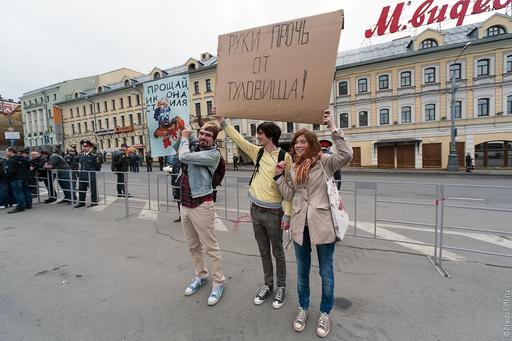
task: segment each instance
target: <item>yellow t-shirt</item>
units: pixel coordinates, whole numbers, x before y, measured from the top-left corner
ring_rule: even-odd
[[[283,202],[283,208],[285,216],[291,216],[292,212],[292,201],[284,201],[273,178],[276,174],[275,168],[278,162],[278,158],[279,150],[277,149],[271,153],[264,151],[263,155],[260,161],[259,167],[259,171],[255,174],[249,189],[249,195],[259,201],[275,204]],[[230,125],[226,124],[224,128],[225,133],[235,142],[235,144],[247,154],[255,165],[258,152],[262,147],[253,144],[249,142]],[[289,171],[293,162],[290,155],[286,152],[285,161],[286,165],[285,172],[285,176]]]

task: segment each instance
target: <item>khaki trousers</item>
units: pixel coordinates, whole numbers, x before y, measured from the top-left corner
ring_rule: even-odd
[[[221,284],[225,281],[222,269],[222,260],[219,245],[215,235],[215,210],[213,201],[207,201],[202,203],[199,207],[193,208],[181,207],[181,222],[185,237],[194,263],[196,275],[202,278],[207,277],[209,273],[205,266],[204,258],[205,254],[209,257],[214,286]]]

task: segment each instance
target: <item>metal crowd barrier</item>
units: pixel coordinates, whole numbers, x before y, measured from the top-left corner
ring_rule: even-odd
[[[430,253],[427,257],[443,276],[449,276],[443,266],[443,251],[450,250],[484,255],[511,258],[512,254],[485,249],[462,247],[453,242],[446,243],[446,234],[456,233],[450,231],[510,236],[512,232],[502,229],[474,227],[459,225],[450,222],[458,211],[464,211],[467,223],[477,219],[471,217],[484,212],[506,214],[512,213],[511,207],[490,207],[470,205],[458,205],[447,195],[447,191],[456,188],[465,188],[477,193],[479,189],[489,189],[502,190],[511,195],[512,187],[502,186],[488,186],[408,182],[368,181],[343,181],[340,192],[353,223],[346,235],[351,238],[362,238],[427,247]],[[130,216],[130,210],[142,210],[177,213],[177,201],[172,194],[174,188],[169,178],[178,174],[152,173],[136,173],[122,172],[88,172],[88,181],[77,180],[73,186],[73,171],[62,172],[53,170],[52,175],[55,189],[60,187],[56,195],[60,198],[68,185],[72,187],[71,203],[86,203],[79,200],[81,191],[76,186],[83,182],[90,182],[93,173],[97,183],[97,192],[103,196],[101,204],[124,208],[126,217]],[[226,176],[221,187],[217,188],[217,199],[216,206],[219,213],[218,218],[235,223],[235,230],[241,222],[251,223],[247,194],[249,177]],[[387,232],[405,227],[410,227],[422,233],[427,233],[427,237],[417,241],[397,238]],[[124,185],[124,194],[119,196],[115,190],[118,185]],[[426,219],[420,220],[413,214],[419,210]],[[389,199],[390,194],[399,194],[400,199]],[[118,180],[117,174],[123,174],[121,183]],[[38,202],[41,199],[38,185]],[[108,196],[116,198],[108,201]]]

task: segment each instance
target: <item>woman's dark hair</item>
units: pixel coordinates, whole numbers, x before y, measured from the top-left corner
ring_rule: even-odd
[[[281,131],[280,127],[276,124],[272,122],[264,122],[257,126],[256,132],[261,131],[267,138],[271,139],[274,145],[278,147],[280,137],[281,135]]]
[[[304,136],[308,144],[308,146],[302,158],[302,160],[309,158],[317,157],[321,152],[321,146],[319,142],[316,134],[304,128],[297,131],[294,135],[291,142],[291,156],[295,162],[301,161],[296,159],[296,155],[294,147],[298,138],[301,136]]]

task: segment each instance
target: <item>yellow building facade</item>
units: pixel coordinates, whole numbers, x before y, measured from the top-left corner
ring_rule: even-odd
[[[456,141],[459,166],[464,166],[464,157],[469,153],[474,160],[476,167],[512,167],[512,19],[506,15],[496,14],[484,22],[441,31],[428,29],[417,36],[399,39],[392,42],[342,53],[338,58],[336,76],[336,99],[333,106],[337,121],[349,137],[354,148],[354,166],[389,168],[446,168],[450,149],[451,129],[452,73],[455,78],[454,114],[456,118]]]

